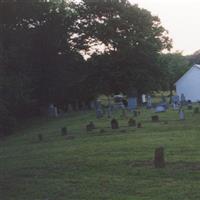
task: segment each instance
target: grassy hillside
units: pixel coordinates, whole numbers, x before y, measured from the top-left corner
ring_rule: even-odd
[[[25,124],[15,135],[9,137],[5,140],[0,142],[0,199],[3,200],[195,200],[200,199],[200,114],[193,115],[192,111],[186,111],[186,121],[183,122],[178,120],[178,113],[172,110],[165,113],[160,114],[161,123],[151,123],[151,116],[154,112],[143,110],[140,116],[136,119],[142,122],[143,128],[140,129],[128,127],[127,124],[128,119],[123,119],[118,113],[117,118],[120,124],[120,130],[110,130],[110,120],[106,118],[98,120],[95,118],[94,113],[77,113],[58,119],[41,119],[35,120],[29,124]],[[165,169],[154,169],[152,162],[155,148],[162,145],[165,149],[167,164]],[[66,140],[64,136],[61,136],[60,130],[62,126],[67,126],[69,131],[75,138],[71,140]],[[92,133],[86,133],[85,126],[91,119],[97,127]],[[38,142],[37,134],[42,133],[44,138],[42,142]],[[104,128],[105,133],[100,133],[100,128]],[[167,124],[162,121],[168,121]]]

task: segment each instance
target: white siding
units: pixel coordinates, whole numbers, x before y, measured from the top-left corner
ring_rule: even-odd
[[[199,101],[200,99],[200,68],[194,65],[182,78],[177,81],[175,85],[176,85],[176,91],[177,95],[181,96],[181,94],[184,94],[186,98],[186,100],[190,100],[194,102]]]

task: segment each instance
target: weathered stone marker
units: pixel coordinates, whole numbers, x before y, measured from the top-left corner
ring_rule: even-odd
[[[164,148],[163,147],[159,147],[155,149],[154,160],[154,164],[155,168],[164,168],[165,166],[164,150]]]
[[[94,128],[95,130],[95,126],[93,122],[91,121],[90,123],[86,125],[86,129],[88,133],[89,132],[93,130]]]
[[[43,135],[42,134],[38,134],[38,138],[39,142],[43,141]]]
[[[114,118],[111,120],[111,128],[114,129],[118,129],[119,127],[118,121]]]
[[[62,128],[61,129],[61,135],[63,136],[67,135],[67,129],[68,128],[64,127]]]
[[[185,114],[183,110],[181,109],[180,108],[179,115],[179,119],[181,120],[185,120]]]
[[[135,120],[132,118],[130,118],[128,122],[128,126],[132,127],[135,126],[136,126],[136,120]]]
[[[150,118],[152,118],[152,122],[158,122],[159,120],[159,116],[157,115],[155,115]]]
[[[137,125],[137,128],[142,128],[142,125],[140,121]]]
[[[106,132],[105,129],[101,129],[100,128],[99,133],[105,133]]]

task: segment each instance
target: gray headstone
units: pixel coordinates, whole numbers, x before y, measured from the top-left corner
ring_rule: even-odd
[[[185,120],[185,115],[183,110],[181,109],[180,108],[179,115],[179,119],[181,120]]]
[[[165,112],[166,110],[166,108],[164,106],[160,105],[158,105],[157,107],[156,105],[155,112],[159,113],[160,112]]]
[[[116,119],[112,119],[111,122],[111,128],[114,129],[118,129],[119,127],[118,121]]]
[[[146,104],[147,109],[153,108],[152,107],[152,97],[149,95],[147,95],[147,106]]]
[[[135,97],[129,97],[128,100],[128,109],[133,111],[134,110],[137,108],[137,98]]]

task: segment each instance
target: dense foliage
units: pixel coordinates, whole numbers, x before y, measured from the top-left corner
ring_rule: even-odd
[[[6,109],[0,113],[5,117],[11,114],[13,118],[29,117],[39,113],[40,108],[52,103],[62,107],[69,103],[82,102],[86,103],[99,94],[111,94],[115,92],[134,93],[139,94],[158,89],[162,80],[161,74],[162,68],[159,63],[159,56],[162,50],[171,48],[171,41],[168,37],[167,32],[162,26],[158,17],[152,16],[150,12],[130,4],[127,0],[119,1],[93,1],[85,0],[78,4],[68,1],[42,1],[37,0],[19,1],[10,1],[0,1],[0,26],[1,30],[0,35],[0,95],[1,101],[6,103],[1,105]],[[2,114],[6,112],[10,114]]]

